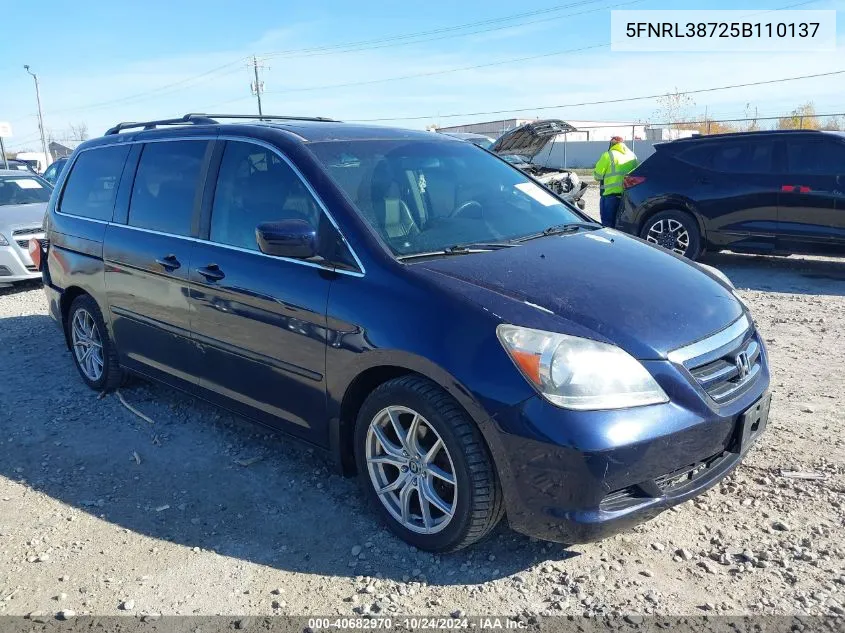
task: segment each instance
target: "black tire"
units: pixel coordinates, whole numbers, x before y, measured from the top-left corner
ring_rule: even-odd
[[[420,549],[433,552],[445,552],[459,550],[480,540],[489,534],[504,515],[504,502],[500,484],[485,443],[479,429],[455,400],[435,383],[419,376],[410,375],[397,378],[382,384],[369,395],[359,411],[355,431],[355,455],[360,482],[370,503],[384,518],[390,530],[402,539]],[[370,424],[380,412],[392,406],[405,407],[419,413],[440,437],[454,466],[457,498],[452,501],[455,507],[452,517],[441,531],[431,534],[418,533],[404,525],[389,512],[377,493],[369,472],[366,457],[366,448]]]
[[[111,391],[121,386],[124,376],[119,364],[117,351],[109,337],[101,312],[95,300],[86,293],[75,298],[71,305],[65,326],[73,360],[76,367],[81,377],[87,386],[96,392]],[[98,380],[92,380],[86,373],[81,366],[74,348],[71,330],[76,314],[83,310],[91,315],[97,329],[102,347],[102,357],[103,361],[102,372]]]
[[[698,259],[702,254],[702,243],[700,231],[696,220],[691,214],[680,210],[665,210],[657,213],[649,218],[644,224],[640,233],[640,237],[654,244],[693,260]],[[682,235],[681,231],[668,231],[669,223],[680,223],[689,239],[683,252],[679,252],[680,246],[677,241],[677,236]],[[663,232],[658,235],[656,230],[663,227]]]

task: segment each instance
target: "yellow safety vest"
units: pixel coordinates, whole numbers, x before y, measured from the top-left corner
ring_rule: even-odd
[[[623,190],[624,177],[638,166],[639,162],[635,154],[623,143],[617,143],[603,153],[596,164],[594,173],[595,179],[601,183],[601,196],[614,195],[620,195]]]

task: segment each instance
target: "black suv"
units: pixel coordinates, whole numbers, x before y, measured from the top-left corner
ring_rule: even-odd
[[[798,130],[735,133],[685,139],[657,145],[656,152],[626,178],[622,203],[617,221],[617,228],[696,260],[705,250],[784,255],[795,253],[838,255],[845,253],[845,133]]]

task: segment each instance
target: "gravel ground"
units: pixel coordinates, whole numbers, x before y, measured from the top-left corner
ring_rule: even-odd
[[[355,482],[335,475],[326,456],[162,386],[137,382],[121,391],[127,402],[152,419],[152,424],[129,412],[114,394],[100,399],[80,381],[59,333],[46,314],[43,292],[34,284],[0,292],[0,614],[180,614],[229,615],[390,613],[444,615],[459,611],[472,615],[591,614],[845,614],[845,544],[843,540],[845,468],[842,362],[845,355],[845,261],[819,258],[766,258],[724,254],[707,259],[733,279],[756,318],[769,347],[773,373],[774,402],[768,431],[735,474],[711,491],[623,535],[595,544],[567,547],[535,541],[500,527],[489,540],[454,555],[435,556],[413,550],[390,535],[365,507]],[[811,472],[816,479],[793,479],[783,474],[787,471]],[[589,209],[596,210],[595,191],[589,191]]]

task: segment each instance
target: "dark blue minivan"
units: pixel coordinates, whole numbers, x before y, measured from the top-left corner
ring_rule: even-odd
[[[40,260],[51,314],[60,325],[82,379],[94,390],[114,390],[129,373],[153,378],[330,451],[344,473],[359,475],[368,499],[396,534],[419,548],[438,552],[462,548],[487,535],[506,514],[511,528],[544,539],[572,543],[605,537],[704,491],[730,472],[766,427],[770,397],[766,351],[750,315],[725,276],[634,238],[600,227],[516,168],[472,144],[432,133],[346,124],[323,119],[187,116],[177,119],[119,125],[76,149],[50,200]]]

